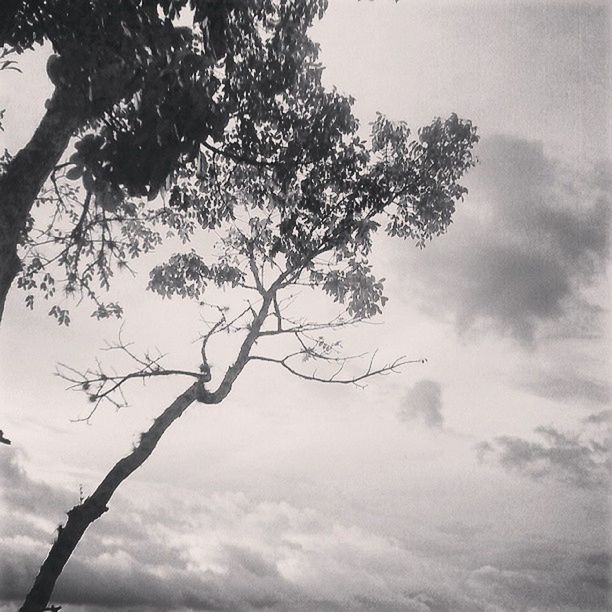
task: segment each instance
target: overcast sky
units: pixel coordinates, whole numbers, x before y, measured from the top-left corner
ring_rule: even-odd
[[[557,2],[334,1],[313,35],[321,44],[326,83],[356,97],[355,109],[365,127],[378,110],[416,127],[455,111],[480,128],[479,164],[466,181],[470,191],[448,233],[421,251],[404,242],[380,239],[374,259],[390,300],[378,323],[347,335],[347,343],[391,358],[403,354],[428,361],[372,382],[364,390],[309,384],[264,366],[248,369],[222,406],[195,405],[170,430],[146,465],[123,486],[107,512],[89,531],[58,583],[55,599],[73,610],[360,610],[471,611],[520,610],[604,610],[610,589],[609,506],[609,293],[607,280],[612,172],[609,159],[610,21],[605,4]],[[186,382],[166,380],[131,389],[129,409],[99,411],[89,424],[70,422],[88,412],[84,396],[69,393],[53,374],[56,363],[91,364],[106,339],[116,338],[118,323],[91,321],[89,305],[74,309],[71,328],[59,328],[43,309],[25,311],[22,292],[12,290],[0,331],[2,427],[14,444],[0,449],[0,476],[5,496],[1,509],[0,610],[10,610],[28,588],[67,509],[78,502],[80,484],[86,496]],[[198,362],[198,312],[195,305],[144,294],[145,275],[119,279],[114,293],[126,308],[124,334],[143,348],[158,346],[177,367],[193,368]],[[14,151],[25,142],[42,113],[48,89],[43,53],[23,58],[23,74],[0,73],[0,108],[7,107],[0,144]]]

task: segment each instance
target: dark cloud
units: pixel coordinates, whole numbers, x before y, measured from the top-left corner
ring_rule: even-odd
[[[562,432],[553,427],[538,427],[534,431],[540,439],[536,441],[510,436],[499,436],[492,442],[483,442],[477,446],[478,457],[482,461],[493,458],[504,468],[536,480],[554,480],[583,489],[601,489],[609,486],[612,473],[612,458],[609,453],[610,441],[610,432],[605,418],[607,411],[589,416],[584,421],[584,429],[578,432],[568,433]]]
[[[428,309],[441,315],[453,317],[459,332],[481,327],[492,327],[525,343],[532,343],[544,324],[566,322],[577,334],[589,333],[602,308],[587,300],[585,290],[598,282],[605,268],[609,251],[610,197],[610,167],[600,165],[587,171],[578,171],[546,157],[540,144],[510,137],[497,136],[483,140],[478,152],[481,163],[472,173],[470,195],[457,214],[455,224],[444,237],[438,239],[411,259],[411,280],[420,281],[422,298]]]
[[[44,483],[31,480],[27,475],[22,465],[23,453],[18,447],[13,447],[0,453],[0,481],[2,488],[2,494],[5,503],[17,507],[23,512],[47,512],[55,517],[64,513],[78,502],[78,494],[71,495],[68,491],[50,486]]]
[[[488,590],[493,589],[497,594],[497,603],[502,609],[519,610],[533,609],[536,601],[535,609],[574,611],[579,610],[606,610],[610,601],[609,568],[610,555],[604,549],[597,547],[586,552],[569,537],[559,541],[549,541],[534,535],[530,543],[509,543],[480,555],[482,564],[470,577],[473,587],[477,589],[479,584]]]
[[[441,393],[441,387],[439,383],[431,380],[421,380],[414,385],[405,395],[398,416],[403,420],[421,420],[428,426],[434,428],[442,428],[443,424]]]

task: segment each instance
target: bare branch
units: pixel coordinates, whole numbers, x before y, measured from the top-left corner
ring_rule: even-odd
[[[84,418],[74,419],[78,421],[88,421],[103,401],[107,401],[118,409],[128,405],[123,392],[124,385],[133,380],[141,380],[145,382],[151,378],[177,375],[200,379],[202,372],[173,368],[164,368],[160,362],[165,356],[158,351],[158,356],[151,356],[147,350],[142,357],[130,349],[131,344],[123,341],[121,328],[118,335],[119,341],[114,344],[109,343],[101,350],[110,351],[120,351],[139,366],[137,369],[126,372],[119,372],[108,373],[97,358],[95,368],[81,371],[62,363],[57,364],[56,375],[72,384],[67,389],[85,392],[92,405],[91,411]]]
[[[301,351],[287,356],[281,359],[266,356],[254,355],[250,356],[248,360],[255,361],[260,361],[274,363],[280,365],[292,374],[302,379],[324,383],[345,384],[343,385],[352,384],[358,386],[364,386],[359,384],[362,381],[380,375],[387,375],[391,373],[398,373],[401,368],[409,364],[420,363],[425,363],[427,359],[418,359],[408,360],[403,356],[390,363],[377,368],[373,367],[374,354],[366,370],[360,374],[349,378],[337,378],[343,369],[346,361],[331,375],[327,377],[317,375],[316,370],[310,373],[301,372],[287,362],[289,359],[303,353]]]
[[[277,321],[277,332],[282,333],[283,329],[282,325],[283,319],[280,309],[276,294],[275,296],[274,294],[273,302],[274,310]]]

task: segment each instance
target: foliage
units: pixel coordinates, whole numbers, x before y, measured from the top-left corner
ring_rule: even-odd
[[[31,221],[22,236],[25,248],[18,286],[29,291],[25,302],[31,307],[35,300],[33,290],[49,284],[44,275],[56,278],[67,294],[87,295],[96,302],[96,314],[109,312],[98,296],[96,287],[109,288],[114,261],[120,268],[129,267],[128,260],[154,248],[163,238],[147,224],[154,216],[137,196],[151,197],[170,188],[169,211],[164,211],[164,221],[184,238],[195,226],[213,228],[228,215],[232,204],[213,193],[222,188],[203,152],[258,166],[276,168],[275,176],[288,181],[297,168],[327,158],[340,134],[353,132],[356,126],[347,97],[323,90],[316,46],[307,38],[306,27],[325,9],[325,2],[280,2],[252,0],[248,2],[190,3],[194,24],[192,31],[173,25],[186,2],[144,3],[92,2],[86,15],[81,2],[47,3],[30,2],[28,7],[5,6],[14,27],[4,29],[2,41],[12,43],[19,51],[49,39],[57,55],[51,58],[48,70],[58,89],[65,89],[72,104],[81,99],[90,119],[67,164],[62,164],[52,173],[50,185],[39,195],[37,204],[53,210],[43,227]],[[115,101],[97,98],[92,88],[99,75],[118,60],[122,71],[131,74],[130,87]],[[123,82],[115,76],[101,75],[101,88],[105,91]],[[185,164],[193,161],[198,166],[195,178],[186,176]],[[56,313],[64,305],[55,304],[49,312]],[[49,244],[59,248],[49,255]],[[55,295],[42,289],[45,298]],[[62,271],[50,271],[56,263]]]
[[[380,221],[373,218],[383,212],[388,234],[415,240],[419,246],[447,229],[457,200],[466,192],[457,181],[472,161],[471,147],[477,140],[472,126],[454,115],[445,121],[437,119],[411,139],[408,127],[379,115],[373,124],[370,144],[360,139],[351,99],[323,88],[316,46],[307,36],[308,25],[326,8],[323,0],[255,0],[210,2],[187,0],[113,2],[109,0],[47,2],[31,0],[5,4],[0,41],[21,51],[48,40],[55,51],[47,69],[61,95],[58,102],[83,115],[83,127],[70,160],[55,169],[37,201],[39,208],[22,233],[22,266],[17,285],[27,291],[26,305],[34,307],[36,291],[53,302],[49,312],[66,325],[69,319],[64,296],[90,297],[95,303],[94,317],[121,316],[120,305],[101,301],[99,289],[108,289],[116,269],[130,269],[130,260],[157,247],[170,234],[187,243],[198,229],[216,229],[235,220],[236,206],[279,213],[272,228],[270,218],[250,233],[253,244],[241,244],[236,234],[228,237],[239,253],[249,248],[269,263],[281,257],[288,267],[306,266],[312,283],[318,283],[338,302],[347,304],[352,314],[373,316],[384,303],[381,285],[371,276],[366,259]],[[183,254],[155,272],[152,285],[165,295],[199,296],[207,281],[239,283],[239,267],[228,262],[204,264]],[[331,251],[344,268],[323,270],[304,260],[312,253]],[[179,26],[179,14],[189,10],[193,27]],[[0,167],[9,168],[12,159],[7,155]]]
[[[321,89],[317,46],[308,38],[307,29],[325,11],[326,0],[124,0],[56,0],[10,0],[0,4],[0,44],[21,53],[46,42],[53,48],[46,69],[56,91],[46,105],[49,113],[78,137],[70,160],[56,167],[51,132],[29,152],[37,158],[28,165],[28,155],[3,163],[4,194],[8,199],[0,224],[0,246],[12,263],[18,236],[27,256],[38,257],[43,269],[51,264],[34,252],[41,243],[54,243],[62,248],[50,260],[64,266],[64,281],[67,292],[75,290],[98,300],[92,286],[108,286],[112,259],[126,265],[126,258],[148,251],[160,237],[149,233],[139,234],[140,225],[110,231],[110,223],[130,223],[141,211],[134,200],[154,198],[171,188],[184,163],[199,160],[201,149],[216,149],[233,159],[257,164],[297,164],[307,148],[324,154],[324,142],[303,147],[299,140],[284,148],[300,116],[303,130],[311,118],[325,123],[332,97]],[[34,202],[31,194],[15,194],[26,181],[41,185],[52,171],[51,185],[38,195],[38,203],[54,209],[45,228],[38,227],[34,235],[29,234],[34,222],[26,218]],[[182,192],[180,206],[197,206],[198,221],[207,216],[214,225],[216,213],[195,195]],[[2,280],[2,303],[14,274],[13,267]],[[300,102],[288,109],[286,90],[302,95]],[[26,265],[21,278],[38,274],[39,263]],[[20,286],[33,288],[29,279]],[[343,126],[326,126],[333,131]]]
[[[186,244],[201,230],[213,229],[222,237],[217,260],[206,262],[194,251],[178,254],[152,271],[150,287],[167,298],[175,294],[200,299],[208,283],[233,286],[244,285],[244,269],[254,260],[255,265],[281,269],[293,280],[308,274],[308,284],[320,287],[335,300],[347,306],[349,315],[361,318],[377,315],[386,301],[380,281],[375,280],[367,261],[373,235],[384,221],[389,235],[413,239],[420,246],[449,227],[456,203],[467,191],[457,182],[473,162],[471,150],[478,138],[472,124],[453,115],[445,121],[436,119],[413,139],[404,123],[395,124],[380,115],[372,125],[370,144],[357,137],[358,124],[350,111],[350,101],[335,93],[327,94],[316,77],[308,86],[311,96],[316,92],[320,104],[309,107],[335,115],[320,124],[311,117],[308,133],[301,114],[289,112],[276,131],[270,130],[268,136],[289,145],[299,138],[305,145],[298,163],[279,154],[268,163],[249,163],[225,153],[231,146],[203,147],[195,161],[185,161],[174,177],[174,184],[159,204],[125,199],[109,208],[104,197],[88,192],[84,209],[78,214],[79,200],[70,182],[63,183],[59,212],[69,217],[70,233],[57,231],[57,220],[38,232],[43,240],[37,246],[34,242],[18,283],[26,290],[54,283],[47,269],[54,261],[67,271],[65,291],[85,290],[97,303],[96,316],[121,315],[120,306],[102,304],[92,286],[96,272],[99,285],[108,288],[114,265],[129,269],[128,259],[149,251],[161,243],[163,235],[175,235]],[[300,105],[306,92],[298,87],[283,94],[288,110]],[[63,247],[57,256],[43,258],[41,248],[50,240]],[[237,122],[226,132],[227,143],[238,142],[241,128]],[[324,266],[316,264],[326,255]]]
[[[281,109],[274,97],[293,84],[305,64],[316,61],[316,46],[305,36],[308,25],[325,10],[325,2],[296,0],[285,1],[261,0],[208,2],[201,0],[129,0],[119,3],[114,0],[64,0],[52,3],[39,0],[4,4],[0,42],[21,51],[48,40],[55,51],[48,63],[48,73],[55,86],[64,93],[60,101],[88,122],[72,160],[75,166],[69,178],[83,177],[86,189],[106,189],[119,199],[122,187],[129,196],[155,195],[184,155],[193,158],[206,139],[219,140],[230,120],[239,122],[239,152],[266,156],[270,143],[261,138],[261,122],[276,122]],[[192,28],[180,25],[179,16],[183,8],[191,12]]]
[[[407,127],[377,116],[369,142],[357,138],[357,126],[348,104],[336,110],[347,115],[335,123],[354,126],[348,131],[326,132],[327,152],[325,158],[307,157],[290,169],[284,164],[247,164],[210,148],[202,152],[198,160],[184,164],[168,198],[157,209],[142,202],[137,218],[130,220],[137,234],[174,232],[186,248],[152,269],[148,288],[165,298],[178,297],[194,299],[217,316],[202,335],[202,361],[199,370],[162,367],[161,357],[136,356],[123,341],[108,348],[121,351],[138,364],[138,370],[109,374],[102,367],[82,372],[63,366],[59,373],[79,390],[85,391],[93,405],[92,414],[103,400],[118,406],[126,405],[122,387],[130,380],[177,374],[194,378],[204,384],[212,381],[205,348],[210,338],[220,333],[243,333],[235,363],[225,372],[216,392],[201,389],[200,401],[213,404],[223,399],[246,364],[252,361],[271,362],[302,378],[324,382],[359,384],[362,379],[393,371],[408,362],[403,358],[381,367],[374,364],[374,355],[360,374],[341,376],[347,363],[361,356],[343,356],[342,346],[327,334],[380,314],[386,302],[382,279],[375,278],[369,259],[375,233],[383,226],[391,237],[411,238],[419,246],[447,229],[457,202],[467,191],[457,182],[473,163],[472,149],[478,138],[474,126],[454,115],[445,121],[437,118],[413,140]],[[317,289],[340,306],[340,311],[325,320],[315,320],[295,293],[302,287]],[[268,344],[266,351],[252,352],[259,339],[275,335],[286,339],[275,347],[285,353],[279,356]],[[238,299],[228,300],[212,288],[239,291]],[[202,233],[212,228],[217,240],[199,241]],[[305,362],[314,362],[314,370],[303,370]],[[214,215],[200,213],[200,201],[205,211],[217,211]],[[235,310],[241,295],[246,306]],[[307,141],[317,140],[315,132]]]
[[[478,137],[470,121],[461,121],[455,114],[445,121],[438,119],[420,131],[416,140],[410,140],[410,133],[403,124],[394,124],[380,115],[373,124],[370,144],[360,140],[356,134],[357,124],[347,107],[336,107],[336,123],[353,128],[330,133],[329,127],[313,124],[305,142],[314,142],[324,129],[326,152],[323,158],[305,153],[303,162],[289,170],[286,165],[266,167],[245,165],[223,156],[210,155],[206,163],[221,186],[200,183],[200,197],[217,202],[213,207],[227,210],[226,217],[215,226],[218,239],[216,259],[206,262],[194,252],[174,256],[165,264],[157,266],[151,274],[150,288],[164,296],[176,294],[200,299],[208,282],[227,286],[246,285],[243,270],[251,268],[253,288],[261,292],[266,277],[281,279],[280,287],[304,281],[311,286],[320,288],[337,302],[344,304],[350,318],[369,318],[379,313],[386,300],[381,282],[373,277],[368,259],[374,234],[384,221],[389,235],[414,239],[419,245],[444,231],[450,223],[455,204],[466,192],[457,181],[473,163],[471,150]],[[168,216],[160,214],[155,221],[177,227],[184,217],[183,238],[189,241],[198,226],[206,230],[210,220],[194,221],[191,206],[187,211],[175,210]]]

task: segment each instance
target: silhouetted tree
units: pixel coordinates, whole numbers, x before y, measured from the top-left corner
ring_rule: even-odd
[[[332,384],[357,384],[371,376],[392,372],[411,361],[404,358],[378,365],[373,357],[345,355],[330,333],[378,315],[385,303],[382,282],[374,277],[369,260],[374,233],[383,225],[389,235],[413,239],[419,246],[447,229],[457,202],[467,191],[457,182],[473,162],[471,151],[478,137],[473,126],[453,115],[445,121],[436,119],[413,139],[404,123],[393,123],[379,115],[373,124],[371,140],[366,143],[357,136],[357,126],[348,101],[338,97],[332,116],[327,110],[302,116],[303,90],[298,89],[285,100],[296,111],[291,117],[289,141],[279,141],[276,130],[259,136],[278,149],[297,147],[301,163],[246,164],[236,156],[218,154],[216,148],[208,147],[198,160],[181,165],[167,205],[156,212],[152,205],[140,231],[171,228],[189,245],[152,270],[149,288],[162,296],[194,299],[217,316],[203,333],[198,367],[166,368],[159,356],[139,355],[121,339],[113,348],[135,361],[136,367],[119,374],[109,373],[101,366],[86,372],[60,365],[60,373],[88,396],[94,411],[102,401],[123,405],[122,389],[132,380],[182,375],[193,381],[155,420],[132,451],[115,465],[91,495],[68,512],[68,520],[57,537],[21,609],[25,612],[39,612],[47,605],[57,578],[89,525],[107,511],[109,501],[119,485],[148,458],[167,429],[194,403],[217,404],[225,399],[248,364],[275,366],[304,379]],[[305,286],[320,291],[341,306],[341,314],[322,321],[314,320],[294,291]],[[241,338],[233,360],[225,371],[211,372],[209,357],[215,338],[232,332]],[[240,309],[214,300],[217,286],[245,298]],[[213,225],[219,238],[214,248],[196,249],[198,235]],[[238,121],[226,127],[226,148],[240,140],[242,125]],[[306,108],[318,108],[311,99]]]

